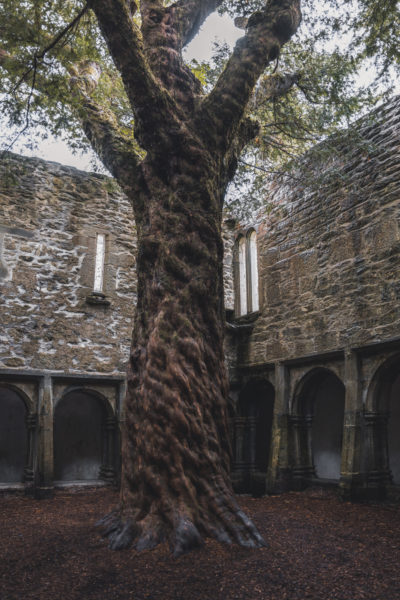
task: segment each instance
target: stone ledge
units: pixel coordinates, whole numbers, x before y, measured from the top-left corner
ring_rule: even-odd
[[[106,298],[105,294],[98,292],[93,292],[87,296],[85,300],[87,304],[108,307],[111,305],[111,301]]]

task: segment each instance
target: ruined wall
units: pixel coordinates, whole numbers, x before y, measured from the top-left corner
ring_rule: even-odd
[[[391,338],[400,335],[400,231],[400,99],[396,98],[358,127],[359,140],[355,139],[354,130],[344,139],[330,140],[329,159],[321,146],[306,158],[298,180],[291,179],[287,185],[271,185],[270,201],[275,205],[272,211],[262,217],[258,230],[258,241],[261,307],[261,313],[247,342],[242,348],[239,360],[242,364],[257,364],[349,347],[354,347]]]
[[[124,371],[129,347],[136,292],[134,224],[130,205],[111,180],[103,176],[86,173],[54,163],[9,154],[0,164],[0,367],[59,370],[63,372],[91,372],[110,373]],[[106,237],[104,280],[104,296],[93,295],[96,234],[103,233]]]
[[[37,159],[8,154],[0,163],[0,368],[23,368],[69,372],[98,372],[103,373],[124,372],[131,337],[132,319],[136,298],[135,254],[136,250],[135,228],[131,208],[127,200],[110,178],[80,171],[76,169]],[[223,239],[225,248],[224,275],[226,309],[234,309],[232,258],[234,223],[228,220],[223,229]],[[99,232],[106,235],[104,298],[93,294],[96,237]]]

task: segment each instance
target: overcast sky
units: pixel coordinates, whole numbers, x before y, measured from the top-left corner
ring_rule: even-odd
[[[212,53],[212,47],[215,40],[228,43],[232,47],[243,32],[235,27],[232,20],[227,16],[223,16],[213,13],[207,20],[200,32],[188,47],[186,51],[186,58],[191,61],[194,57],[198,60],[210,60]],[[50,138],[39,143],[39,147],[32,152],[23,147],[22,141],[15,144],[12,149],[13,152],[31,156],[36,156],[49,160],[76,167],[83,170],[93,170],[91,163],[90,165],[91,157],[88,155],[72,154],[66,143]]]

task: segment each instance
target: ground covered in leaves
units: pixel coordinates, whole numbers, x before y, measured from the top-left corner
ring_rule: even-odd
[[[242,497],[239,504],[251,516],[268,543],[268,547],[255,550],[223,545],[210,541],[201,549],[174,560],[166,545],[140,555],[134,550],[111,552],[93,524],[116,504],[118,496],[114,491],[104,489],[76,493],[58,491],[54,499],[37,501],[23,497],[7,496],[0,498],[0,600],[130,600],[231,600],[297,600],[313,599],[324,600],[400,600],[400,507],[391,505],[359,505],[340,502],[332,492],[313,490],[257,499]]]

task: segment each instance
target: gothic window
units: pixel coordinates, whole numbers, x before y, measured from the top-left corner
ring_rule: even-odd
[[[247,273],[246,262],[247,264],[246,255],[246,237],[240,237],[238,244],[238,269],[239,283],[238,287],[239,297],[239,316],[245,315],[248,311],[247,306]]]
[[[256,232],[251,228],[246,235],[242,235],[237,239],[235,251],[236,257],[236,271],[235,275],[236,283],[235,287],[236,291],[236,315],[240,316],[259,311],[258,276],[257,241]]]
[[[249,280],[248,289],[249,287],[249,312],[255,312],[259,310],[258,278],[257,242],[256,233],[253,229],[249,233],[247,237],[248,262]]]

